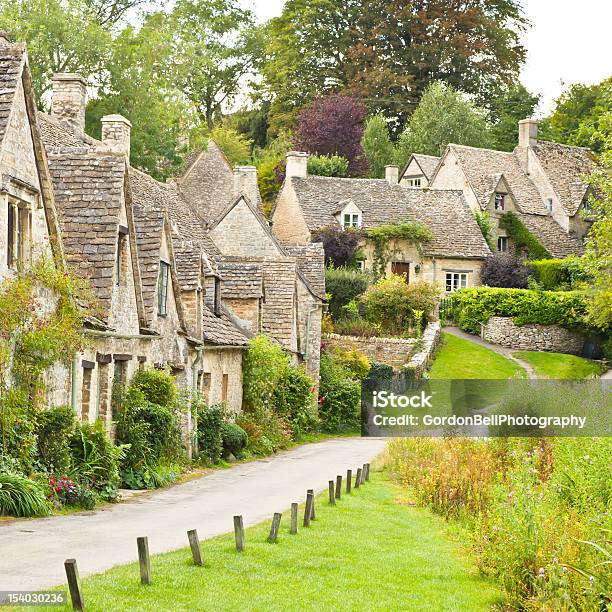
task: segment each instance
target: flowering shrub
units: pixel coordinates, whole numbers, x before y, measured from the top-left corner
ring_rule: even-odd
[[[79,496],[79,487],[74,480],[65,475],[58,478],[54,476],[50,476],[48,480],[50,490],[49,499],[63,505],[73,505],[77,504]]]

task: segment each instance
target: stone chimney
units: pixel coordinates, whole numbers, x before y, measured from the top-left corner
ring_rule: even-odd
[[[124,154],[129,162],[130,152],[130,143],[131,129],[132,125],[130,121],[121,115],[115,114],[103,116],[101,120],[102,126],[102,141],[105,147],[114,152]]]
[[[248,197],[252,204],[257,205],[259,201],[258,192],[257,170],[255,166],[238,166],[233,170],[234,182],[234,189],[236,193],[243,193]]]
[[[385,178],[390,185],[397,185],[399,182],[399,166],[395,165],[385,165]]]
[[[538,141],[538,123],[537,119],[532,118],[529,118],[519,121],[519,139],[518,146],[522,148],[536,145]]]
[[[303,178],[307,177],[307,171],[308,153],[293,151],[289,151],[286,156],[286,178]]]
[[[80,75],[73,73],[57,73],[52,78],[52,89],[51,116],[70,125],[76,133],[80,134],[84,133],[85,125],[85,110],[87,101],[86,82]]]

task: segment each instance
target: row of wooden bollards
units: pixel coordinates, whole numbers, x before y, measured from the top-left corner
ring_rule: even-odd
[[[72,604],[74,610],[84,610],[85,606],[76,559],[67,559],[64,563]],[[148,537],[137,537],[137,544],[141,584],[146,585],[151,584],[151,567],[148,541]],[[198,534],[196,528],[186,532],[191,550],[194,564],[198,566],[203,566],[202,551]],[[303,519],[303,527],[309,527],[316,518],[315,497],[313,489],[308,489],[307,493]],[[241,553],[245,547],[245,532],[242,514],[233,517],[236,550]],[[336,500],[341,499],[343,475],[338,475],[335,480],[328,481],[329,505],[336,505]],[[366,463],[361,467],[357,469],[354,481],[354,488],[358,488],[370,479],[370,464]],[[277,540],[283,513],[276,512],[273,517],[271,526],[267,541],[274,544]],[[290,534],[298,534],[298,510],[299,506],[297,502],[291,504]],[[352,470],[348,469],[346,476],[346,493],[350,495],[353,482]]]

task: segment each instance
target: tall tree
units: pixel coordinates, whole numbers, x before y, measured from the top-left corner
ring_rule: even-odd
[[[485,111],[475,106],[467,97],[441,82],[435,82],[427,88],[418,106],[411,117],[407,128],[400,138],[398,144],[398,164],[405,164],[412,153],[419,153],[438,156],[442,154],[446,146],[450,143],[481,147],[490,147],[491,141]]]
[[[245,85],[249,77],[253,75],[261,53],[261,29],[255,26],[254,17],[251,11],[242,9],[236,0],[178,0],[168,20],[168,26],[172,34],[170,44],[172,61],[167,67],[167,75],[190,101],[209,128],[213,128],[215,120],[220,117],[224,105],[230,104]]]
[[[338,95],[329,95],[317,99],[300,113],[294,137],[294,144],[296,149],[319,155],[336,155],[346,158],[349,163],[348,172],[349,176],[360,176],[367,170],[367,164],[361,144],[364,128],[364,121],[367,111],[366,107],[353,97]]]
[[[491,115],[493,124],[491,128],[491,135],[494,148],[500,150],[511,151],[518,145],[518,122],[533,115],[541,96],[532,94],[520,83],[509,88],[494,100],[491,109]]]
[[[385,166],[392,163],[394,158],[394,146],[391,140],[387,121],[382,114],[377,114],[369,118],[366,123],[363,136],[361,143],[367,159],[370,169],[369,176],[373,178],[380,178],[384,177]]]

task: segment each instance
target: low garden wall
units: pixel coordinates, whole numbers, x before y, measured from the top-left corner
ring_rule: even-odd
[[[546,325],[534,324],[516,325],[511,317],[502,317],[492,316],[487,323],[481,325],[481,335],[483,339],[498,345],[519,350],[547,351],[580,355],[584,344],[584,336],[578,332],[567,329],[557,325]]]
[[[407,366],[413,370],[415,378],[420,378],[429,366],[435,349],[440,338],[441,327],[439,320],[428,324],[421,339],[422,344],[419,350],[411,358]]]

